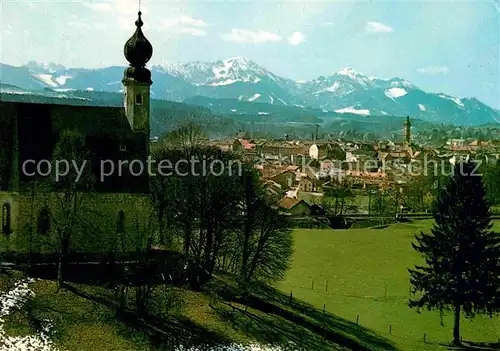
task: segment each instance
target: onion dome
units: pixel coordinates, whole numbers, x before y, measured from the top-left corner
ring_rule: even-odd
[[[124,53],[125,57],[132,67],[140,68],[145,66],[152,56],[153,48],[151,44],[144,35],[141,29],[143,23],[141,17],[141,13],[139,10],[138,14],[138,18],[135,24],[137,28],[135,32],[132,36],[126,43],[124,47]]]

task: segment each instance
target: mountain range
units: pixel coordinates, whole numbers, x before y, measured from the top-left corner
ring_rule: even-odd
[[[490,123],[500,123],[500,111],[494,109],[474,98],[461,98],[442,93],[428,93],[404,79],[398,77],[387,79],[367,76],[350,68],[343,69],[329,76],[322,76],[309,81],[297,81],[278,76],[253,61],[240,57],[212,62],[192,62],[180,64],[165,64],[151,67],[153,83],[151,90],[152,98],[201,105],[209,108],[216,107],[219,113],[232,114],[245,114],[250,109],[262,116],[272,113],[278,106],[294,109],[303,109],[305,113],[322,114],[331,112],[344,115],[371,116],[410,116],[431,122],[461,125],[478,125]],[[62,94],[80,91],[122,92],[121,78],[125,67],[115,66],[97,69],[67,68],[57,64],[41,64],[31,60],[27,65],[17,67],[0,63],[0,81],[4,87],[10,85],[20,89],[43,90]]]

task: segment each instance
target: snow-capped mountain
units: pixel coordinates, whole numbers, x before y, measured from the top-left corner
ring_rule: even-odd
[[[363,91],[375,89],[387,89],[387,97],[398,97],[405,88],[414,89],[415,87],[409,82],[401,78],[385,79],[374,77],[369,77],[355,71],[351,68],[345,68],[332,75],[327,77],[321,76],[302,85],[303,88],[308,89],[309,93],[316,97],[324,96],[329,97],[333,96],[340,97],[346,96],[357,91]]]
[[[341,113],[367,116],[382,115],[404,116],[409,115],[429,121],[471,125],[490,123],[500,123],[500,113],[474,98],[457,98],[444,93],[428,93],[404,79],[400,78],[387,79],[367,76],[350,68],[344,68],[329,76],[322,76],[310,81],[300,82],[278,76],[253,61],[240,57],[212,62],[194,62],[178,64],[168,63],[151,67],[153,84],[152,89],[152,97],[180,102],[199,96],[215,99],[232,99],[242,101],[275,105],[282,105],[299,108],[312,108]],[[32,61],[18,68],[0,63],[0,82],[31,90],[47,88],[60,93],[81,90],[115,92],[123,92],[121,81],[124,68],[118,66],[96,69],[66,68],[60,65],[49,63],[40,64]],[[228,109],[227,114],[235,113]]]
[[[407,80],[398,77],[389,79],[369,77],[350,68],[346,68],[328,77],[319,77],[300,86],[309,98],[308,105],[326,110],[344,113],[350,113],[368,116],[373,115],[410,115],[434,122],[447,122],[459,124],[481,124],[493,121],[498,121],[498,112],[475,99],[462,99],[441,93],[437,94],[425,92]]]
[[[50,62],[48,63],[43,62],[29,61],[25,66],[31,70],[35,72],[44,72],[53,73],[66,70],[66,68],[62,65]]]
[[[245,101],[284,105],[298,103],[302,99],[294,94],[294,81],[277,76],[256,63],[243,57],[238,57],[214,62],[193,62],[181,64],[173,64],[169,63],[159,66],[153,66],[152,71],[165,73],[187,82],[193,86],[189,91],[178,91],[178,95],[190,97],[196,95],[200,95],[213,98],[231,98]]]
[[[232,84],[238,82],[253,83],[257,83],[266,77],[276,81],[281,79],[252,61],[242,57],[237,57],[224,60],[219,60],[214,63],[202,62],[194,62],[177,64],[173,63],[167,63],[163,66],[155,66],[156,69],[164,71],[172,75],[190,82],[195,85],[219,86]]]

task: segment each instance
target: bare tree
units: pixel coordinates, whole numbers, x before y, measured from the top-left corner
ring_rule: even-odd
[[[67,130],[62,132],[54,151],[52,159],[56,162],[65,162],[81,167],[82,171],[79,175],[74,168],[68,165],[67,174],[59,179],[54,179],[53,182],[54,191],[51,195],[55,208],[51,212],[54,225],[57,236],[58,260],[57,280],[58,284],[57,292],[59,291],[63,283],[63,272],[69,250],[72,237],[75,232],[89,227],[92,224],[84,219],[82,205],[85,194],[90,192],[95,181],[94,177],[87,165],[90,159],[90,156],[83,136],[76,132]]]
[[[157,150],[157,157],[176,163],[180,160],[186,161],[167,177],[152,179],[152,197],[160,225],[171,237],[173,242],[179,241],[182,252],[189,261],[190,282],[192,287],[197,288],[203,283],[203,279],[209,279],[216,268],[228,271],[237,275],[240,284],[246,291],[251,281],[256,279],[269,281],[281,278],[288,265],[291,252],[291,236],[288,223],[279,213],[276,206],[270,200],[256,170],[249,165],[245,165],[236,155],[203,144],[198,127],[188,124],[166,138],[167,142]],[[216,162],[224,169],[216,173],[209,166]]]
[[[239,235],[239,240],[241,249],[240,258],[239,283],[241,288],[247,292],[252,281],[258,280],[275,281],[282,278],[288,267],[292,253],[292,240],[290,224],[284,215],[280,214],[276,204],[272,203],[268,197],[260,180],[253,169],[246,169],[243,178],[243,191],[241,211],[243,218],[243,227]]]
[[[284,278],[284,274],[289,267],[290,261],[293,251],[292,249],[293,243],[290,224],[285,216],[279,213],[278,209],[265,204],[259,212],[259,223],[249,251],[250,258],[246,275],[244,278],[248,283],[254,280],[260,280],[268,282],[273,282]]]

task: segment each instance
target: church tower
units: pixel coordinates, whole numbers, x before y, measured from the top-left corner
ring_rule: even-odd
[[[143,24],[141,17],[141,12],[139,11],[137,20],[135,24],[137,28],[135,32],[132,36],[126,43],[124,47],[124,55],[130,65],[125,71],[122,82],[124,86],[125,95],[124,96],[124,106],[126,116],[133,131],[143,133],[147,136],[147,141],[149,144],[149,139],[150,127],[149,123],[150,111],[150,87],[152,83],[151,77],[151,73],[145,66],[152,56],[153,50],[151,43],[146,38],[143,33],[141,28]]]
[[[411,146],[411,125],[410,118],[408,115],[407,118],[405,125],[405,143],[407,146]]]

